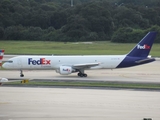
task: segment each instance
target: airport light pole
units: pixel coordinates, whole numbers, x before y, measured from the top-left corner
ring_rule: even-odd
[[[71,0],[71,7],[73,7],[73,0]]]

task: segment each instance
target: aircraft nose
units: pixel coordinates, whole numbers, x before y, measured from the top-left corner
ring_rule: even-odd
[[[9,66],[5,63],[1,66],[4,68],[9,68],[6,66]]]

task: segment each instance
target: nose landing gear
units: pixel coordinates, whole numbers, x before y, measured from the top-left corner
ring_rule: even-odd
[[[20,72],[20,77],[24,77],[23,71],[21,69]]]

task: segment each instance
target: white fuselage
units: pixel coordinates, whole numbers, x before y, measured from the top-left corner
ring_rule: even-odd
[[[3,67],[7,69],[34,69],[38,70],[55,69],[53,70],[59,69],[60,66],[71,66],[75,64],[90,63],[99,63],[99,65],[97,66],[92,67],[89,69],[113,69],[117,67],[124,59],[127,56],[125,55],[97,55],[99,56],[93,55],[95,56],[90,55],[88,56],[20,56],[9,59],[9,61],[4,64]]]

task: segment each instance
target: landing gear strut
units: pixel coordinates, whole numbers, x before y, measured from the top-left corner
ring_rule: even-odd
[[[20,72],[20,77],[24,77],[23,71],[21,69]]]

